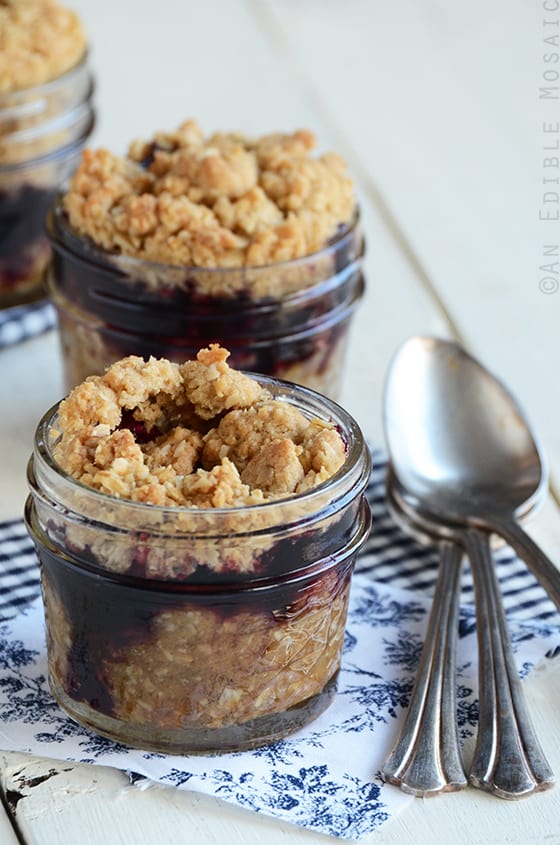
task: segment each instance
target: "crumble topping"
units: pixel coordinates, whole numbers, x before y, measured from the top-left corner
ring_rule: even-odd
[[[45,83],[65,73],[81,58],[86,48],[86,36],[77,14],[63,7],[55,0],[1,0],[0,5],[0,93],[16,91]]]
[[[351,180],[343,160],[333,152],[314,157],[310,154],[317,142],[312,132],[301,129],[291,134],[272,134],[252,140],[236,133],[216,133],[206,138],[195,121],[189,119],[174,132],[156,134],[152,140],[133,142],[126,157],[118,156],[105,149],[86,149],[63,202],[72,227],[109,252],[175,266],[216,267],[227,268],[256,267],[310,255],[324,247],[338,231],[352,220],[356,204]]]
[[[196,360],[179,365],[164,359],[129,357],[114,363],[103,376],[92,376],[76,387],[60,405],[58,438],[54,448],[54,458],[68,474],[87,485],[115,497],[162,506],[183,506],[210,508],[258,504],[308,490],[333,475],[345,461],[345,446],[338,432],[323,421],[307,418],[296,407],[277,401],[253,379],[227,366],[228,351],[216,344],[199,351]]]

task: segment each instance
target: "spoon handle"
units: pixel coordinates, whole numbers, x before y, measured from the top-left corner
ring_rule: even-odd
[[[529,568],[546,591],[560,611],[560,571],[542,550],[517,522],[510,520],[498,520],[493,518],[491,527],[493,531],[502,536],[506,541],[526,563]]]
[[[412,696],[401,733],[384,766],[384,774],[389,781],[398,785],[407,792],[420,797],[464,788],[467,784],[460,753],[456,720],[456,642],[457,638],[460,578],[463,549],[454,542],[442,541],[440,545],[440,564],[429,621]]]
[[[514,658],[505,615],[490,549],[489,534],[472,529],[461,532],[462,540],[470,560],[475,590],[479,649],[479,726],[476,746],[469,776],[470,782],[503,798],[516,799],[548,788],[554,784],[554,777],[541,749],[530,719]]]

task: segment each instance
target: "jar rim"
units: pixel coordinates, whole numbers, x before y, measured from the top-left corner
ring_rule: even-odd
[[[75,554],[71,557],[56,549],[56,555],[68,566],[78,569],[94,578],[98,577],[130,589],[193,596],[198,596],[202,599],[215,594],[224,597],[249,591],[261,594],[270,590],[274,590],[279,586],[293,585],[306,580],[318,578],[331,570],[353,561],[367,539],[371,526],[371,508],[365,496],[361,502],[353,533],[335,554],[327,554],[302,567],[276,574],[266,576],[258,575],[241,578],[215,577],[210,580],[169,579],[137,575],[112,570],[94,562],[77,558]],[[27,528],[38,543],[45,545],[43,532],[38,536],[33,521],[29,498],[26,503],[24,516]]]
[[[74,76],[78,76],[84,69],[87,65],[89,61],[90,51],[87,45],[85,49],[78,61],[60,75],[43,83],[0,93],[0,110],[4,107],[2,103],[10,99],[19,98],[27,100],[30,94],[40,96],[48,94],[71,81]]]
[[[206,516],[210,514],[218,520],[221,516],[238,517],[249,510],[253,514],[264,514],[304,502],[311,503],[324,497],[326,490],[332,490],[332,501],[336,502],[348,490],[348,469],[364,464],[358,479],[365,488],[369,477],[370,457],[359,424],[344,408],[333,400],[309,388],[258,373],[244,372],[244,374],[257,381],[268,390],[276,401],[289,401],[297,396],[300,401],[291,403],[301,411],[309,415],[313,405],[319,404],[326,413],[323,418],[344,429],[345,434],[341,434],[348,450],[343,465],[326,480],[304,492],[256,504],[217,508],[209,508],[178,506],[160,506],[116,497],[90,487],[70,475],[58,465],[53,456],[48,441],[50,427],[56,416],[60,402],[56,403],[43,415],[36,429],[33,455],[39,459],[44,469],[55,473],[68,487],[109,506],[116,502],[132,514],[157,514],[163,516],[182,514]],[[353,484],[351,493],[357,494]],[[252,529],[251,534],[259,533]]]
[[[69,109],[54,116],[47,121],[34,124],[23,128],[19,128],[12,132],[1,135],[3,144],[14,145],[23,144],[36,141],[51,133],[67,130],[80,123],[92,108],[91,103],[94,91],[94,82],[90,77],[88,88],[84,97]]]
[[[58,160],[81,150],[85,142],[93,130],[95,122],[95,113],[92,106],[89,106],[89,119],[79,136],[66,144],[56,147],[48,152],[34,158],[24,160],[7,164],[0,164],[0,176],[19,172],[45,165]]]
[[[57,229],[62,230],[60,234],[64,236],[63,245],[72,253],[86,245],[88,252],[88,260],[124,273],[133,272],[135,267],[155,274],[169,272],[190,272],[207,276],[232,274],[244,272],[253,274],[289,270],[329,257],[344,245],[345,241],[359,231],[361,218],[360,207],[356,204],[351,220],[320,249],[300,257],[266,264],[254,265],[244,265],[237,267],[209,267],[194,265],[176,265],[152,261],[123,254],[104,250],[89,237],[82,235],[73,228],[63,208],[63,199],[65,191],[61,190],[55,195],[46,219],[46,229],[51,243],[56,244]]]
[[[249,340],[243,339],[243,348],[247,350],[255,350],[269,347],[271,342],[295,343],[310,338],[335,326],[341,325],[351,317],[357,307],[365,289],[365,280],[359,273],[354,284],[350,286],[345,297],[330,310],[314,319],[308,319],[305,324],[288,333],[284,331],[274,334],[263,319],[263,333],[256,332]],[[304,305],[315,297],[322,296],[346,283],[354,277],[358,268],[358,261],[354,261],[340,272],[309,287],[285,296],[281,301],[284,308],[290,307],[294,309]],[[43,280],[46,291],[60,313],[71,313],[73,320],[87,324],[89,314],[64,296],[56,287],[52,265],[46,267]],[[266,317],[269,312],[274,313],[278,300],[272,301],[268,298],[244,301],[239,314]],[[105,328],[113,339],[126,342],[133,330],[119,325],[114,322]],[[235,338],[229,351],[238,347]],[[209,322],[215,320],[215,315],[210,315]]]

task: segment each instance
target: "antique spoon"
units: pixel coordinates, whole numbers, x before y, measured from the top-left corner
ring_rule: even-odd
[[[392,468],[389,463],[386,480],[386,497],[389,510],[395,521],[402,529],[423,544],[438,545],[440,556],[438,573],[428,625],[410,702],[400,734],[384,765],[383,772],[389,781],[400,786],[405,791],[420,797],[427,797],[464,788],[468,784],[464,770],[457,731],[456,710],[456,645],[459,615],[460,578],[463,553],[452,532],[438,526],[435,535],[433,523],[422,521],[421,516],[408,510],[406,502],[402,505]]]
[[[397,354],[388,374],[385,393],[385,429],[390,453],[399,485],[399,501],[408,515],[419,515],[431,534],[449,539],[465,549],[471,561],[477,606],[477,627],[480,655],[480,716],[477,746],[469,775],[472,783],[506,798],[520,797],[551,786],[554,778],[541,750],[530,721],[518,677],[490,549],[489,531],[476,526],[489,526],[493,513],[511,521],[539,501],[546,487],[546,476],[540,455],[521,412],[501,384],[455,344],[431,338],[411,338]],[[552,586],[558,575],[552,563],[546,559],[545,574]]]
[[[383,773],[390,782],[400,786],[405,791],[419,797],[427,797],[464,788],[468,784],[462,760],[457,729],[456,710],[456,648],[459,613],[460,580],[463,550],[456,542],[443,538],[439,540],[419,529],[403,511],[393,492],[393,474],[389,469],[386,482],[386,496],[389,509],[397,524],[421,542],[431,544],[438,542],[440,555],[438,574],[426,634],[409,705],[400,734],[383,767]]]
[[[560,610],[560,571],[517,522],[537,501],[541,501],[548,485],[548,471],[542,452],[520,407],[501,382],[456,343],[435,338],[416,336],[405,342],[396,355],[389,370],[385,388],[384,421],[389,452],[404,495],[414,508],[418,505],[441,521],[486,529],[503,537],[526,562]]]
[[[511,648],[507,623],[490,554],[489,535],[477,529],[451,528],[412,508],[401,494],[398,480],[389,472],[387,485],[390,507],[402,527],[418,539],[439,544],[442,551],[447,547],[457,550],[464,547],[469,555],[475,589],[477,612],[477,634],[479,642],[479,727],[476,746],[469,773],[470,782],[503,798],[516,799],[553,786],[554,777],[541,749],[529,716]],[[432,752],[434,759],[454,758],[458,752],[452,745],[454,737],[448,727],[445,735],[449,746]],[[429,733],[430,718],[425,713],[419,731]],[[451,717],[444,709],[445,702],[441,699],[442,719]],[[457,625],[457,617],[448,619],[448,625]],[[440,765],[440,778],[447,770]],[[434,744],[439,738],[434,734],[431,739]],[[446,672],[452,672],[451,663]]]

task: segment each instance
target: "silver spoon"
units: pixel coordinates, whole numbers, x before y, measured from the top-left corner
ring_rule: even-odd
[[[440,553],[439,568],[428,625],[411,698],[400,734],[383,767],[385,777],[405,791],[419,797],[427,797],[464,788],[467,782],[462,760],[456,723],[456,647],[459,611],[460,578],[463,550],[456,542],[445,539],[436,540],[412,523],[393,495],[390,471],[387,476],[386,491],[388,507],[397,524],[420,541],[429,544],[438,543]]]
[[[419,336],[406,341],[393,359],[386,382],[384,409],[386,438],[395,470],[406,496],[414,507],[420,505],[439,520],[486,529],[503,537],[526,562],[560,610],[560,571],[516,521],[545,495],[548,484],[547,464],[521,408],[503,385],[479,363],[454,342]]]
[[[451,528],[447,525],[434,521],[425,514],[411,508],[409,503],[402,496],[398,480],[389,473],[387,485],[392,509],[403,527],[421,540],[430,538],[441,545],[450,544],[454,549],[465,547],[470,558],[477,601],[477,634],[479,642],[479,665],[480,709],[477,742],[469,774],[469,781],[474,785],[492,792],[503,798],[516,799],[553,786],[554,777],[541,749],[529,717],[511,648],[507,623],[490,554],[489,536],[486,532],[470,529]]]
[[[410,702],[400,734],[384,765],[383,771],[386,779],[418,797],[427,797],[464,788],[468,783],[463,766],[457,730],[456,713],[456,646],[459,612],[460,579],[463,550],[446,527],[436,526],[437,535],[431,522],[422,521],[420,515],[409,511],[406,502],[402,505],[393,471],[389,464],[386,480],[386,498],[389,509],[395,521],[405,531],[424,544],[439,546],[440,561],[429,620]]]
[[[456,670],[456,654],[461,569],[463,550],[445,528],[436,537],[431,523],[421,522],[419,516],[408,512],[406,503],[402,506],[392,469],[389,464],[386,482],[386,494],[388,507],[396,523],[422,543],[439,546],[439,568],[430,615],[412,694],[400,734],[383,767],[385,778],[405,791],[422,798],[445,792],[454,792],[467,786],[457,731]]]
[[[490,550],[489,533],[475,526],[486,523],[485,507],[512,518],[531,507],[542,496],[545,485],[540,453],[516,404],[498,382],[454,344],[429,338],[414,338],[401,348],[390,369],[385,392],[385,427],[390,455],[403,490],[413,495],[415,508],[408,503],[407,515],[421,513],[430,534],[443,536],[464,547],[470,557],[477,602],[477,625],[480,654],[480,716],[477,746],[469,776],[472,783],[504,797],[515,798],[550,787],[554,779],[531,725],[514,662],[508,631]],[[472,505],[477,516],[473,527],[468,523]],[[449,527],[449,520],[463,523],[464,527]]]

